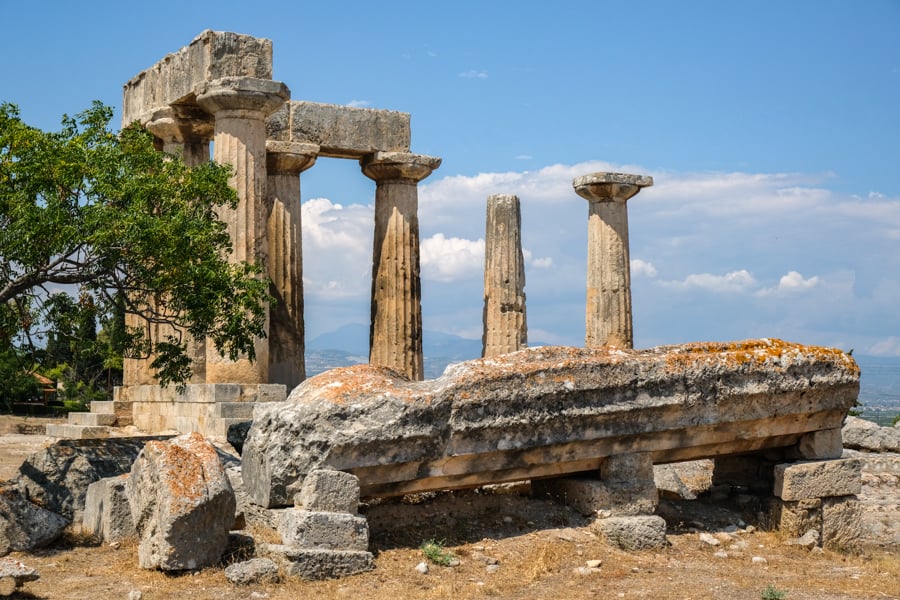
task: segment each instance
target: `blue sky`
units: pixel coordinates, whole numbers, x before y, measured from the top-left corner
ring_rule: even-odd
[[[583,343],[587,205],[570,187],[573,177],[602,169],[653,175],[657,184],[629,201],[636,346],[767,336],[888,356],[900,354],[900,1],[616,2],[293,2],[163,2],[7,3],[0,26],[0,100],[18,103],[28,123],[55,129],[62,114],[79,112],[97,98],[119,109],[123,83],[207,29],[236,31],[274,40],[274,78],[288,83],[294,99],[402,110],[412,114],[413,151],[443,157],[443,165],[419,187],[425,329],[480,337],[485,197],[494,193],[516,193],[522,202],[530,340],[577,345]],[[302,175],[307,326],[310,337],[350,322],[367,322],[374,187],[353,162],[324,159]]]

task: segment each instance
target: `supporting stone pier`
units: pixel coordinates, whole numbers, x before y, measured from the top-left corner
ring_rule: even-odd
[[[375,227],[374,237],[370,337],[370,363],[391,368],[406,375],[410,380],[422,380],[424,376],[422,345],[421,294],[419,271],[419,237],[417,184],[441,164],[441,158],[401,152],[376,152],[360,160],[363,173],[376,182]]]
[[[653,185],[653,177],[618,173],[600,172],[574,178],[573,184],[576,193],[589,201],[586,329],[586,347],[610,345],[626,348],[633,348],[633,339],[627,211],[626,201],[635,195],[644,187]]]
[[[237,192],[239,203],[236,209],[220,208],[218,217],[227,223],[233,246],[231,258],[234,262],[266,263],[267,245],[266,241],[269,210],[266,191],[266,118],[290,98],[290,93],[285,83],[248,77],[227,77],[208,82],[201,86],[197,95],[197,104],[215,117],[214,159],[219,163],[233,165],[234,173],[230,182]],[[207,381],[217,382],[268,383],[269,355],[268,339],[258,339],[255,345],[256,361],[252,363],[246,358],[231,361],[220,356],[211,344],[207,349]]]
[[[268,274],[271,281],[270,293],[276,300],[270,307],[269,366],[269,382],[284,384],[289,391],[305,379],[303,298],[300,173],[314,165],[319,151],[319,145],[272,141],[267,141],[268,201],[272,208],[268,220]]]
[[[484,298],[483,321],[483,357],[513,352],[525,347],[527,343],[527,330],[525,300],[525,275],[521,239],[521,219],[519,198],[514,195],[496,194],[488,197],[485,242]]]

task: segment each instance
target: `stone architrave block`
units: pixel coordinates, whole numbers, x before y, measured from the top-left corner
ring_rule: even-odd
[[[593,527],[611,544],[627,551],[660,548],[666,546],[666,523],[663,517],[655,516],[617,516],[596,520]]]
[[[600,513],[617,516],[649,515],[654,513],[657,506],[659,497],[658,490],[653,479],[638,479],[631,481],[611,482],[585,478],[565,477],[532,481],[532,491],[538,495],[548,495],[574,508],[584,515],[595,515]]]
[[[101,539],[106,543],[121,541],[137,537],[126,492],[126,483],[128,474],[122,476],[102,479],[90,484],[87,491],[82,522],[82,527],[85,532]]]
[[[149,442],[135,461],[125,487],[139,540],[138,561],[142,568],[168,570],[195,569],[214,564],[220,559],[228,544],[229,530],[235,520],[235,495],[214,446],[196,432],[177,437],[167,442]]]
[[[368,546],[368,525],[365,518],[343,513],[310,511],[296,508],[288,508],[281,513],[277,529],[285,545],[307,549],[348,550],[366,550]]]
[[[267,124],[267,136],[272,140],[315,144],[320,146],[320,155],[341,158],[359,158],[378,151],[408,152],[410,148],[410,115],[402,112],[326,104],[302,101],[293,101],[269,117]]]
[[[863,505],[855,496],[823,498],[822,502],[822,542],[824,547],[840,550],[846,550],[858,547],[866,534],[864,526]]]
[[[348,550],[304,549],[283,545],[262,544],[258,549],[261,554],[268,556],[281,563],[285,573],[289,576],[299,577],[308,580],[320,580],[344,577],[374,569],[373,555],[369,551]]]
[[[357,514],[360,497],[359,479],[351,474],[339,471],[329,470],[314,470],[306,476],[299,492],[295,495],[294,502],[296,507],[311,511],[315,511]]]
[[[843,447],[842,432],[840,428],[833,428],[808,433],[801,437],[797,447],[797,453],[801,459],[811,460],[820,459],[837,459],[841,457],[843,452]]]
[[[775,480],[774,489],[775,496],[788,501],[839,496],[855,495],[861,491],[861,468],[860,461],[856,459],[839,459],[808,462],[786,463],[776,465],[774,471]]]

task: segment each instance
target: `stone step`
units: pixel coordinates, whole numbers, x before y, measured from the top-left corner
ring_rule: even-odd
[[[91,426],[67,424],[48,424],[46,427],[46,435],[59,438],[76,439],[90,439],[105,438],[109,436],[109,428],[104,426]]]
[[[117,418],[116,426],[123,427],[133,424],[133,402],[113,400],[115,401],[95,401],[91,402],[90,412],[95,413],[114,414]],[[99,423],[105,425],[107,423]]]
[[[70,412],[68,415],[68,424],[86,426],[114,426],[117,422],[117,418],[115,414],[109,413],[87,412]]]

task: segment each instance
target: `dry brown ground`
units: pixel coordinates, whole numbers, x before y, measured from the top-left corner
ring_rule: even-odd
[[[366,508],[372,531],[371,548],[376,555],[375,571],[339,580],[323,582],[288,581],[284,583],[238,587],[226,582],[222,567],[172,575],[138,569],[135,546],[86,546],[71,536],[54,547],[13,556],[38,569],[42,579],[29,583],[10,598],[93,599],[128,598],[131,592],[140,590],[142,600],[177,598],[231,600],[254,598],[275,600],[305,598],[378,599],[567,598],[759,599],[768,585],[785,592],[788,600],[816,600],[900,598],[900,556],[878,551],[849,554],[826,551],[814,554],[795,546],[786,546],[778,534],[759,531],[739,534],[748,544],[744,551],[723,559],[713,556],[720,549],[700,542],[696,528],[699,520],[711,532],[738,517],[722,508],[695,502],[666,503],[670,547],[657,551],[623,553],[600,540],[581,516],[558,504],[512,494],[465,493],[428,495],[411,503],[387,502]],[[418,546],[428,539],[443,540],[462,562],[453,568],[431,565],[428,574],[419,574],[414,567],[424,559]],[[599,572],[583,575],[574,572],[589,560],[602,560]],[[10,449],[7,435],[0,444],[0,462],[7,464]],[[496,572],[488,572],[483,556],[500,561]],[[752,564],[753,555],[765,558],[766,564]],[[241,559],[237,552],[226,561]],[[261,539],[271,534],[257,531]]]

